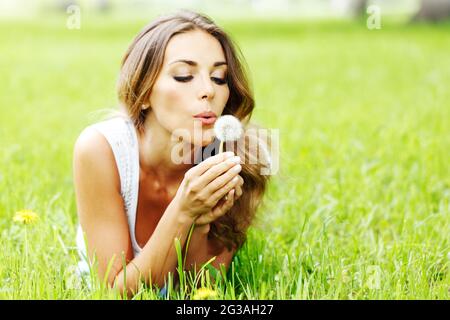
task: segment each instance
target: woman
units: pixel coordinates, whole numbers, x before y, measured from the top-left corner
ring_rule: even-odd
[[[116,285],[120,292],[135,293],[141,279],[163,288],[169,272],[174,274],[177,266],[177,256],[174,244],[175,237],[185,247],[190,227],[194,227],[186,257],[186,266],[199,266],[214,257],[213,266],[217,268],[222,264],[228,267],[235,253],[245,241],[245,235],[266,188],[268,176],[260,175],[261,164],[246,164],[247,160],[252,157],[251,151],[244,150],[242,159],[229,151],[218,154],[196,164],[196,149],[213,145],[215,141],[213,123],[219,115],[232,114],[247,126],[254,107],[254,101],[240,57],[229,37],[207,17],[186,10],[175,14],[159,17],[144,28],[134,39],[123,58],[117,88],[123,116],[118,116],[92,125],[83,130],[74,145],[74,179],[78,214],[80,223],[76,242],[82,251],[85,238],[91,262],[95,253],[101,280],[106,274],[110,260],[112,264],[107,277],[109,285]],[[175,132],[181,132],[179,137],[184,145],[193,146],[181,162],[174,161],[174,149],[181,141],[173,138]]]

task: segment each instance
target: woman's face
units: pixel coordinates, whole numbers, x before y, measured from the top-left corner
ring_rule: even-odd
[[[219,41],[205,31],[194,30],[173,36],[167,44],[162,68],[155,82],[150,94],[151,113],[163,128],[172,133],[176,130],[177,135],[181,135],[184,140],[198,146],[205,146],[214,140],[213,123],[207,124],[194,116],[203,112],[212,111],[217,117],[221,115],[229,97],[229,88],[227,82],[227,66],[223,50]]]

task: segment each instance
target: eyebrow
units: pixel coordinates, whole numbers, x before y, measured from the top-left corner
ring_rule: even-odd
[[[196,66],[198,65],[197,62],[191,60],[181,59],[179,60],[174,61],[170,63],[169,64],[169,65],[172,64],[179,62],[185,63],[192,66]],[[228,64],[224,61],[218,61],[220,62],[216,62],[212,65],[215,67],[223,65],[227,65]]]

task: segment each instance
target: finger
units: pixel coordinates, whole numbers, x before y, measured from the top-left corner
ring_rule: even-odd
[[[244,184],[244,180],[241,175],[240,177],[239,175],[239,181],[238,185],[241,186]]]
[[[197,224],[201,224],[202,225],[210,223],[212,221],[210,216],[208,214],[204,214],[199,216],[195,219],[195,223]]]
[[[227,200],[221,205],[214,208],[213,208],[211,217],[215,218],[214,219],[214,220],[218,218],[227,212],[231,209],[234,203],[234,198],[235,192],[234,188],[227,193]]]
[[[224,214],[233,206],[234,202],[234,188],[227,193],[227,200],[223,201],[222,203],[217,205],[209,212],[198,217],[195,222],[197,224],[208,224],[214,221],[218,218]]]
[[[200,176],[210,168],[215,165],[221,163],[235,155],[234,153],[230,151],[231,152],[226,152],[220,153],[214,156],[212,156],[201,162],[196,166],[188,170],[192,175],[196,176]]]
[[[236,164],[224,173],[212,179],[213,180],[205,185],[202,184],[211,179],[205,177],[203,181],[199,182],[199,190],[203,190],[199,193],[203,194],[208,195],[212,194],[224,186],[234,178],[238,176],[239,173],[242,169],[242,165]],[[211,178],[214,173],[211,173]],[[239,176],[238,178],[238,184],[239,182]],[[214,169],[209,169],[212,170]],[[202,178],[203,180],[203,175]]]
[[[241,197],[243,193],[243,189],[242,187],[244,183],[244,181],[242,177],[241,176],[237,176],[239,177],[239,181],[236,186],[235,189],[235,195],[234,199],[235,201]]]
[[[243,193],[242,188],[238,185],[237,187],[236,185],[235,191],[236,189],[235,193],[235,197],[234,200],[236,200],[241,197]]]
[[[216,203],[229,192],[235,187],[239,180],[240,179],[236,176],[224,186],[211,195],[210,199],[212,203]]]
[[[223,162],[215,165],[210,168],[197,179],[196,183],[199,189],[203,189],[215,179],[239,164],[241,160],[239,156],[234,157],[230,158]],[[219,187],[224,185],[227,181],[241,171],[238,169],[226,177],[225,181],[221,180],[214,190],[214,187],[211,191],[216,191]]]

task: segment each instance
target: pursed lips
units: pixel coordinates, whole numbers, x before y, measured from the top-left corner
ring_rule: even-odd
[[[198,114],[194,116],[195,119],[199,119],[202,123],[204,125],[209,125],[215,123],[216,119],[217,121],[217,116],[212,112],[208,111],[210,112],[205,112]]]

